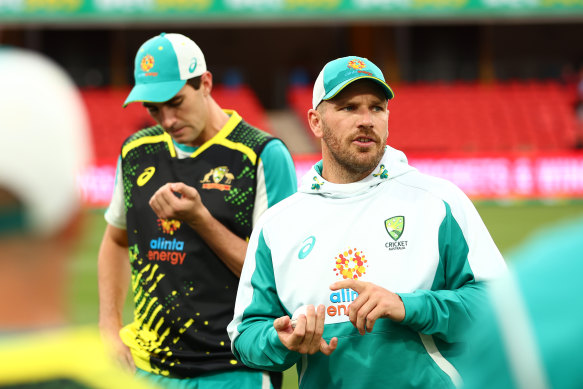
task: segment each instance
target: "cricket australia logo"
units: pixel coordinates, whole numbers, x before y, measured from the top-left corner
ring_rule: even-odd
[[[385,220],[385,228],[387,232],[394,242],[389,242],[385,243],[385,247],[391,250],[404,250],[407,246],[407,241],[402,241],[398,242],[404,231],[405,223],[405,216],[395,216]]]
[[[379,169],[378,173],[373,173],[373,176],[376,177],[381,177],[379,178],[384,179],[388,178],[388,170],[386,169],[384,164],[379,165]]]
[[[223,191],[229,191],[231,188],[231,183],[235,178],[233,174],[229,172],[228,166],[221,166],[210,170],[204,177],[200,182],[203,183],[202,189],[217,189]]]
[[[325,182],[320,182],[317,177],[318,176],[314,176],[312,180],[316,182],[311,186],[311,190],[319,190],[324,183]]]

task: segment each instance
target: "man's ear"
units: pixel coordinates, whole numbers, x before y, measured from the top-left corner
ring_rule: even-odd
[[[201,87],[203,94],[206,98],[211,93],[213,85],[213,79],[212,75],[213,74],[208,71],[207,71],[201,75]]]
[[[322,113],[315,109],[310,109],[307,114],[308,116],[308,121],[310,128],[314,134],[316,138],[321,139],[323,136],[323,122]]]

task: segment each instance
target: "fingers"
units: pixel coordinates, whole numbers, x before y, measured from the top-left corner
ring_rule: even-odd
[[[158,189],[150,199],[149,204],[158,217],[164,219],[171,218],[173,214],[174,204],[176,202],[177,198],[171,189],[171,184],[166,184]]]
[[[313,305],[308,305],[306,308],[306,314],[299,316],[293,333],[293,344],[297,347],[297,351],[303,354],[312,354],[315,352],[313,343],[314,343],[315,330],[317,318],[317,314]],[[318,350],[319,348],[319,339],[315,339],[318,341]],[[323,320],[323,317],[319,318]]]
[[[178,198],[186,197],[190,199],[194,199],[198,194],[198,192],[196,189],[181,182],[176,182],[178,183],[171,183],[169,184],[169,188],[174,192],[175,196],[178,194]]]
[[[351,279],[347,279],[347,280],[338,281],[330,285],[330,289],[333,290],[345,289],[348,288],[360,293],[361,289],[361,286],[362,282],[360,281],[355,280]]]
[[[179,182],[180,183],[168,183],[159,188],[150,199],[149,205],[159,218],[166,219],[171,219],[176,218],[181,220],[188,221],[193,218],[197,210],[200,211],[201,206],[200,197],[196,189]]]
[[[359,296],[350,304],[349,313],[349,319],[362,336],[367,332],[372,332],[376,320],[380,318],[387,318],[400,323],[405,317],[405,310],[404,305],[398,294],[392,292],[372,283],[355,280],[344,280],[333,283],[330,287],[331,290],[335,290],[349,288],[357,292]]]
[[[323,340],[322,337],[324,330],[325,313],[325,309],[323,305],[319,305],[317,309],[316,314],[313,318],[313,327],[314,329],[312,339],[310,343],[310,347],[308,353],[313,354],[320,350],[320,342]],[[308,325],[311,325],[310,321],[308,319]]]
[[[370,299],[363,304],[357,312],[356,315],[357,318],[356,327],[361,335],[363,335],[367,332],[372,332],[373,327],[376,320],[379,316],[380,309],[376,300]]]
[[[281,317],[274,320],[273,325],[276,331],[284,331],[291,327],[291,319],[286,315]]]
[[[288,316],[281,317],[275,320],[273,324],[282,343],[289,349],[304,354],[314,354],[323,349],[328,353],[332,352],[336,346],[331,347],[324,341],[322,337],[325,325],[325,309],[324,305],[319,305],[315,310],[313,305],[306,306],[306,313],[298,316],[295,328],[292,329],[290,320]]]
[[[135,363],[132,356],[130,351],[127,347],[123,356],[122,355],[122,360],[121,362],[124,368],[125,368],[130,372],[134,374],[136,370]]]
[[[337,348],[338,342],[338,338],[334,337],[331,339],[329,344],[323,339],[320,340],[320,351],[324,354],[328,356]]]

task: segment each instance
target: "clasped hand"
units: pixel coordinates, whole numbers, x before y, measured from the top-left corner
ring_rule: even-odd
[[[208,211],[201,201],[200,195],[196,189],[179,182],[180,183],[168,183],[159,188],[149,201],[149,205],[159,218],[164,219],[177,219],[186,222],[191,225],[197,223],[202,217],[203,213]]]

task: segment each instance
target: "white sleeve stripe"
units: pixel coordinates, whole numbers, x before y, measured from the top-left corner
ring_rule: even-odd
[[[252,226],[255,226],[258,219],[268,208],[268,201],[267,190],[265,180],[265,175],[263,163],[260,158],[257,169],[257,182],[254,207],[253,211],[252,220]]]
[[[435,363],[438,365],[441,370],[449,376],[453,383],[456,387],[460,387],[462,383],[461,377],[459,373],[456,369],[439,351],[434,341],[432,336],[419,333],[422,342],[426,350]]]
[[[124,193],[121,160],[121,156],[117,162],[115,182],[114,183],[114,188],[111,201],[108,208],[105,213],[104,217],[108,224],[121,229],[126,229],[127,227],[125,203],[124,202]]]
[[[532,328],[529,322],[527,311],[520,292],[516,284],[516,279],[509,275],[494,283],[491,290],[493,301],[493,307],[499,327],[513,376],[518,388],[527,389],[545,389],[550,388],[540,356]]]

